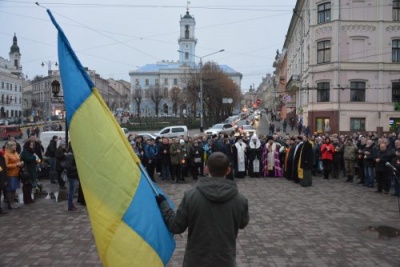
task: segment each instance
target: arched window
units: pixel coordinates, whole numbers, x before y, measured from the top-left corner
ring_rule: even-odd
[[[189,39],[189,25],[185,25],[185,39]]]

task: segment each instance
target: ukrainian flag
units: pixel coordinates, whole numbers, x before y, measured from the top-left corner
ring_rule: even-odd
[[[72,49],[63,31],[49,10],[47,11],[58,32],[58,55],[64,98],[72,144],[80,178],[97,247],[102,263],[106,266],[141,266],[145,267],[166,266],[175,248],[175,242],[173,236],[168,230],[163,220],[155,199],[155,191],[159,190],[149,181],[140,165],[140,161],[131,148],[119,125],[116,121],[96,88]]]

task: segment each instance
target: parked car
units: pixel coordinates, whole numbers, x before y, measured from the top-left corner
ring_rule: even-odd
[[[187,126],[183,125],[178,125],[180,126],[169,126],[164,128],[158,132],[153,134],[157,137],[164,137],[173,138],[183,136],[188,136],[188,130]]]
[[[43,130],[44,132],[47,131],[58,131],[59,129],[59,125],[54,123],[50,124],[46,124],[43,126]]]
[[[234,123],[238,121],[239,119],[240,121],[240,116],[238,115],[234,115],[229,117],[222,123],[236,124]]]
[[[145,141],[149,139],[156,139],[156,136],[150,133],[145,132],[143,133],[139,133],[134,136],[139,137],[143,137],[144,142]]]
[[[244,135],[250,137],[254,134],[256,133],[256,129],[251,125],[243,125],[239,128],[239,133],[240,131],[241,135]]]
[[[19,139],[23,137],[23,134],[19,126],[17,125],[3,125],[5,126],[0,126],[0,138],[1,140],[5,140],[12,136],[16,138],[17,139]]]
[[[229,135],[234,134],[236,130],[234,126],[232,124],[226,123],[220,123],[214,125],[210,128],[205,131],[205,134],[210,135],[219,134],[221,133]]]

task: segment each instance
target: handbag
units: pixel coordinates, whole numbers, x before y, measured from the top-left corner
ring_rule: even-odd
[[[26,167],[24,167],[20,169],[19,177],[22,182],[25,183],[29,183],[30,179],[30,175]]]
[[[61,174],[61,179],[65,182],[69,181],[68,180],[67,172],[65,169]]]

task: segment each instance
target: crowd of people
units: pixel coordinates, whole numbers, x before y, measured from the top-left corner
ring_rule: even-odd
[[[196,135],[192,137],[182,136],[178,138],[160,138],[144,140],[141,136],[130,135],[128,138],[132,147],[146,168],[151,179],[156,182],[156,174],[164,181],[179,183],[184,182],[186,178],[190,177],[195,180],[200,176],[207,175],[206,161],[210,154],[217,151],[224,153],[230,159],[232,170],[227,176],[228,179],[251,177],[285,177],[303,186],[312,186],[312,176],[321,176],[325,179],[339,179],[342,174],[346,182],[354,182],[358,177],[358,183],[371,188],[377,187],[376,191],[385,194],[389,194],[390,188],[394,189],[393,195],[399,195],[399,188],[396,171],[400,171],[400,138],[395,133],[378,136],[375,132],[364,136],[359,133],[355,133],[351,135],[325,134],[310,134],[292,135],[278,132],[271,135],[236,136],[218,135],[209,136],[203,135]]]
[[[0,153],[0,196],[2,196],[7,209],[11,210],[19,208],[19,200],[16,195],[18,189],[22,188],[22,200],[25,205],[35,204],[34,196],[42,190],[42,185],[39,178],[44,174],[45,178],[49,178],[52,184],[58,184],[59,190],[66,190],[65,183],[69,182],[68,201],[68,211],[76,211],[77,209],[73,203],[73,199],[75,192],[79,187],[78,203],[85,205],[83,194],[78,182],[79,178],[71,147],[67,148],[66,142],[57,136],[53,136],[48,147],[45,150],[37,136],[36,130],[31,130],[28,139],[24,141],[22,146],[12,137],[7,140]],[[6,211],[0,204],[0,214],[4,214]],[[66,172],[68,179],[63,179],[62,172]]]

